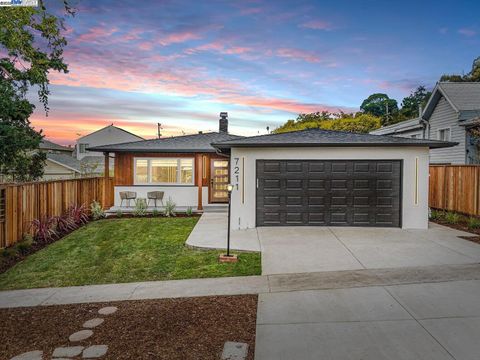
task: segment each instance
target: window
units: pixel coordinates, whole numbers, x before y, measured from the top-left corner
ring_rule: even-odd
[[[194,183],[194,177],[193,158],[151,158],[147,159],[137,158],[135,161],[135,184],[173,184],[190,185]]]
[[[451,133],[450,128],[445,128],[443,129],[439,129],[438,132],[438,140],[446,141],[450,141],[451,135]]]
[[[89,144],[81,143],[79,145],[79,149],[80,153],[86,153],[89,152],[85,149],[87,148]]]
[[[413,133],[410,137],[414,139],[420,139],[422,138],[422,134],[418,133],[414,134]]]

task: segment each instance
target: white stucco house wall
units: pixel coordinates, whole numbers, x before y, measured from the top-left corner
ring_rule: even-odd
[[[362,134],[309,129],[290,133],[263,135],[213,144],[221,153],[230,154],[232,192],[231,199],[231,229],[247,229],[259,226],[361,226],[400,227],[404,229],[428,229],[428,198],[429,150],[455,146],[455,143],[441,141]]]

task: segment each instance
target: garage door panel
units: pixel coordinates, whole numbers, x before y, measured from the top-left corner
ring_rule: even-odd
[[[258,188],[257,193],[257,226],[303,225],[380,226],[400,226],[401,160],[368,161],[364,160],[332,161],[310,160],[304,161],[278,160],[258,160],[257,165]]]

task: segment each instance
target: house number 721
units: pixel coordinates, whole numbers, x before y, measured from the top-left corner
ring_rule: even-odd
[[[236,157],[232,159],[234,160],[233,172],[233,184],[235,189],[238,190],[239,188],[239,175],[240,171],[239,164],[239,159],[240,158]]]

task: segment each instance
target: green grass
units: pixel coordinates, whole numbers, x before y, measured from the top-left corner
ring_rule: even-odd
[[[94,284],[134,282],[140,281],[253,275],[261,274],[261,260],[260,253],[240,253],[238,264],[219,263],[217,258],[221,251],[211,250],[195,250],[185,247],[184,243],[197,221],[197,218],[130,218],[124,219],[101,220],[91,223],[32,255],[4,273],[0,275],[0,290],[11,289],[72,286]]]

